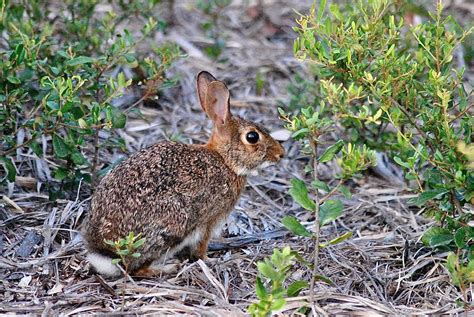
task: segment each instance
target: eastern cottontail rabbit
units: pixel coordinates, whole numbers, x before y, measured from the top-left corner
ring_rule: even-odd
[[[258,168],[278,162],[284,154],[284,150],[280,144],[270,136],[267,130],[256,124],[231,115],[229,100],[229,91],[224,83],[216,80],[209,72],[200,72],[197,77],[197,90],[201,107],[213,122],[212,134],[207,144],[201,145],[188,145],[171,142],[158,143],[134,154],[111,171],[100,183],[92,198],[90,215],[84,234],[89,253],[87,258],[97,272],[107,275],[118,275],[121,271],[110,261],[117,256],[105,240],[116,240],[126,236],[132,231],[146,239],[145,243],[137,250],[142,256],[128,260],[128,269],[132,274],[148,276],[156,273],[149,267],[153,261],[173,254],[188,246],[196,258],[205,258],[208,245],[211,235],[218,233],[235,204],[244,188],[247,175]]]

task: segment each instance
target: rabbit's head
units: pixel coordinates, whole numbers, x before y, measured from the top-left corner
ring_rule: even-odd
[[[207,144],[207,146],[220,154],[228,166],[238,175],[247,175],[253,173],[256,169],[277,163],[284,156],[284,150],[280,143],[271,137],[269,131],[256,123],[250,122],[232,115],[230,109],[230,94],[228,89],[224,83],[215,79],[210,73],[203,71],[198,74],[197,79],[197,90],[201,107],[213,122],[213,127],[212,134]]]

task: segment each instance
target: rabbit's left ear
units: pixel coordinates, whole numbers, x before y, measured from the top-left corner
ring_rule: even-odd
[[[231,117],[230,106],[230,94],[228,89],[224,83],[219,81],[213,81],[208,85],[205,100],[205,109],[207,114],[215,124],[219,126],[224,124]]]
[[[200,104],[202,108],[207,113],[205,101],[206,103],[206,96],[209,84],[214,81],[218,80],[208,72],[206,71],[201,71],[197,76],[196,82],[198,95]]]

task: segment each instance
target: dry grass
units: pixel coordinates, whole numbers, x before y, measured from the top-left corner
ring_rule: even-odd
[[[20,180],[0,204],[0,312],[41,315],[106,313],[111,314],[172,314],[219,316],[239,316],[244,314],[249,303],[255,300],[254,285],[256,274],[255,262],[270,254],[273,248],[288,245],[309,257],[313,247],[312,241],[293,237],[281,228],[280,218],[292,213],[311,229],[313,222],[288,196],[289,178],[300,175],[308,159],[299,155],[298,143],[286,142],[288,156],[278,165],[249,180],[247,189],[229,220],[222,239],[211,244],[208,261],[191,263],[172,260],[167,265],[172,272],[155,279],[107,280],[90,272],[78,231],[89,206],[89,199],[85,186],[74,198],[51,203],[44,192],[35,190],[40,171],[33,167],[32,158],[24,156]],[[418,239],[430,222],[419,214],[423,211],[409,208],[406,202],[412,195],[407,191],[373,175],[368,175],[352,185],[353,196],[351,200],[343,199],[345,206],[344,216],[323,230],[322,238],[326,240],[348,231],[354,232],[353,238],[344,243],[321,250],[320,272],[334,281],[333,286],[318,282],[315,294],[319,314],[364,314],[381,315],[462,313],[455,301],[461,299],[461,293],[449,283],[449,277],[442,263],[442,256],[423,247]],[[206,69],[228,83],[231,90],[234,113],[274,129],[280,126],[276,111],[278,101],[287,99],[286,87],[294,74],[305,74],[305,67],[292,57],[292,27],[295,14],[290,8],[304,11],[303,1],[265,1],[265,17],[250,18],[247,5],[235,3],[221,14],[220,28],[227,39],[221,62],[217,63],[203,54],[202,45],[209,42],[199,27],[202,15],[186,2],[175,6],[175,23],[166,35],[162,35],[157,41],[169,40],[177,42],[189,56],[175,66],[169,75],[179,76],[179,86],[168,91],[158,100],[139,106],[146,117],[130,119],[126,129],[120,132],[130,153],[150,144],[172,137],[186,143],[200,143],[206,140],[210,127],[197,103],[194,90],[194,76],[199,70]],[[282,314],[291,314],[308,303],[308,292],[303,292],[300,297],[290,299]],[[303,267],[296,267],[290,279],[309,279],[310,271]],[[262,95],[255,94],[255,75],[262,72],[265,83]],[[102,162],[114,161],[121,153],[102,153]],[[331,180],[334,166],[322,166],[325,177]]]

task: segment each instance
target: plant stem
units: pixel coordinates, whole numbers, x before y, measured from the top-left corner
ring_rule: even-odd
[[[314,289],[316,278],[318,272],[319,260],[320,222],[319,212],[320,206],[320,202],[318,190],[314,188],[314,192],[315,210],[314,209],[315,217],[315,231],[314,233],[315,247],[313,255],[313,265],[314,265],[310,283],[310,299],[313,304],[314,302]],[[317,151],[318,144],[316,139],[313,135],[310,140],[310,146],[312,150],[313,179],[317,181],[317,170],[318,166]]]
[[[94,146],[94,153],[91,170],[92,184],[92,186],[94,189],[97,184],[97,173],[96,173],[98,161],[99,145],[99,128],[96,128],[94,134],[94,138],[93,142]]]
[[[345,179],[340,179],[338,183],[330,192],[325,195],[319,200],[319,204],[322,204],[332,196],[340,187],[343,184],[344,180]],[[315,179],[317,178],[315,175]]]

